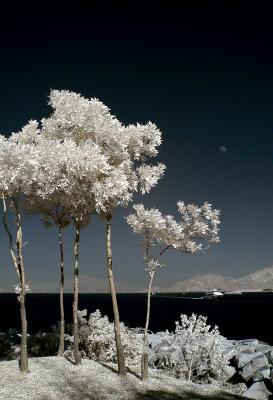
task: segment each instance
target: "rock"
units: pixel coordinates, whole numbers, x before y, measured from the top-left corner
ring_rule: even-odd
[[[163,338],[162,337],[161,341],[159,341],[155,344],[152,345],[152,349],[153,349],[155,353],[159,352],[164,350],[164,352],[167,347],[167,350],[170,346],[170,344],[168,340]]]
[[[243,397],[246,397],[251,399],[260,400],[267,400],[268,398],[268,392],[263,382],[255,382],[245,393],[244,391]]]
[[[224,351],[223,353],[225,357],[226,355],[229,361],[230,360],[236,355],[236,352],[237,354],[235,346],[227,346]]]
[[[226,339],[226,342],[228,346],[234,346],[236,344],[236,340],[228,339]]]
[[[237,368],[242,368],[253,360],[257,358],[266,358],[265,362],[267,362],[266,365],[268,365],[268,361],[264,354],[262,353],[255,353],[255,352],[250,354],[246,353],[240,353],[236,354],[235,359],[235,364],[239,367]]]
[[[239,346],[241,347],[237,347],[236,350],[237,354],[243,353],[244,354],[251,354],[255,353],[255,348],[254,350],[253,346]]]
[[[267,357],[269,362],[273,364],[273,349],[271,346],[271,349],[267,352],[265,354]]]
[[[232,377],[233,377],[236,372],[236,369],[234,367],[230,366],[225,366],[222,368],[222,372],[225,379],[227,381]]]
[[[160,347],[166,345],[164,346],[169,346],[169,342],[168,342],[166,333],[166,331],[164,335],[156,335],[158,334],[150,335],[149,338],[149,342],[151,346],[152,349],[154,349],[154,351],[158,351]]]
[[[266,357],[263,353],[254,353],[252,359],[248,363],[244,365],[243,369],[239,373],[246,382],[248,382],[257,372],[261,370],[265,370],[270,368],[268,361]]]
[[[237,340],[235,341],[235,345],[245,345],[247,346],[252,345],[259,345],[259,341],[256,339],[246,339],[242,340]]]
[[[265,379],[270,379],[270,369],[268,368],[264,368],[266,369],[262,369],[256,372],[253,376],[253,380],[254,382],[261,381]]]
[[[249,345],[245,345],[235,346],[236,351],[237,353],[241,353],[250,354],[256,352],[269,353],[272,348],[272,346],[264,344],[253,345],[251,344]]]
[[[241,352],[235,355],[235,362],[238,367],[238,368],[242,368],[246,365],[252,361],[252,359],[256,357],[257,355],[257,353],[243,353]],[[263,356],[263,355],[261,352],[260,354]]]
[[[270,352],[272,350],[272,346],[264,344],[260,344],[256,346],[254,346],[255,350],[255,352],[263,352],[264,354]]]
[[[170,333],[167,331],[160,331],[155,334],[154,335],[154,336],[158,336],[159,338],[159,336],[164,337]]]

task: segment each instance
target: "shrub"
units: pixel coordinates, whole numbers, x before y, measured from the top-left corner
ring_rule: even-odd
[[[28,356],[33,357],[53,356],[57,354],[59,343],[59,329],[54,325],[51,332],[45,333],[41,331],[37,333],[31,335],[27,334],[28,352]],[[20,339],[21,335],[14,329],[10,329],[7,333],[0,333],[0,361],[18,359],[20,356]],[[67,346],[67,343],[64,344]]]
[[[194,315],[189,316],[181,314],[180,323],[176,320],[176,326],[175,333],[166,332],[166,334],[157,339],[157,344],[153,338],[152,345],[153,352],[151,359],[152,366],[167,370],[179,377],[183,377],[192,380],[198,380],[213,377],[221,380],[224,375],[223,368],[229,364],[228,358],[224,354],[226,339],[220,335],[217,325],[213,328],[207,324],[207,317]]]
[[[19,345],[19,349],[20,347],[20,339],[15,329],[10,329],[8,332],[4,333],[0,332],[0,361],[16,359],[16,350]]]
[[[102,316],[100,310],[90,313],[88,320],[87,317],[87,310],[79,311],[78,312],[80,347],[83,357],[100,361],[117,363],[117,355],[115,342],[114,323],[110,322],[107,316]],[[138,329],[131,329],[121,322],[121,336],[124,349],[124,353],[127,365],[132,367],[140,364],[143,347],[142,335]],[[73,336],[69,336],[70,340],[73,344]]]
[[[59,329],[55,326],[52,327],[52,332],[45,333],[41,331],[35,334],[31,335],[28,339],[28,350],[29,356],[34,357],[42,357],[56,355],[58,351],[59,343]]]

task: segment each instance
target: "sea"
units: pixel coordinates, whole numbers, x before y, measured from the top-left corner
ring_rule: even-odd
[[[181,314],[193,314],[208,316],[207,322],[212,326],[217,325],[221,334],[229,339],[245,339],[256,338],[273,346],[273,292],[233,294],[226,294],[220,299],[202,299],[203,293],[184,293],[158,293],[151,297],[151,304],[150,331],[155,332],[168,330],[171,332],[175,330],[175,321],[179,321]],[[28,325],[28,332],[32,334],[39,331],[46,332],[51,331],[53,325],[57,325],[59,320],[59,294],[37,294],[31,293],[26,295],[26,305]],[[143,293],[117,294],[120,315],[120,319],[129,327],[144,327],[145,320],[147,295]],[[19,305],[16,294],[0,293],[0,332],[5,332],[12,328],[20,331],[20,324]],[[79,294],[79,310],[87,309],[88,314],[98,309],[111,320],[113,320],[112,306],[110,294],[93,294]],[[73,294],[64,294],[66,324],[72,322],[72,310]]]

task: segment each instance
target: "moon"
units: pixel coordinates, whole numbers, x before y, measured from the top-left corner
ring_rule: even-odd
[[[222,153],[225,153],[227,150],[226,146],[222,145],[219,147],[219,151]]]

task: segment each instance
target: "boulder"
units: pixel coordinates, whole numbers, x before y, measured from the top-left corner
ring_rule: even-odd
[[[236,353],[240,353],[251,354],[257,352],[261,352],[265,354],[270,352],[272,348],[272,346],[268,345],[260,344],[258,345],[240,346],[235,346]]]
[[[156,335],[158,334],[150,335],[149,338],[149,342],[151,346],[151,347],[154,351],[158,351],[161,346],[169,346],[169,343],[167,339],[168,336],[167,335],[165,331],[165,335]]]
[[[236,344],[236,340],[228,339],[226,339],[226,344],[229,346],[234,346]]]
[[[272,346],[270,350],[269,348],[269,351],[264,354],[267,356],[268,360],[272,365],[273,363],[273,349]]]
[[[265,368],[265,369],[258,370],[253,376],[253,380],[254,382],[261,381],[265,379],[270,379],[270,370],[269,368]]]
[[[247,364],[251,362],[253,359],[260,358],[264,358],[264,357],[268,360],[266,356],[263,352],[249,352],[243,351],[245,352],[240,352],[236,354],[233,360],[234,360],[236,366],[241,369],[242,368]],[[269,365],[267,361],[266,365]]]
[[[270,372],[270,367],[268,361],[266,357],[263,353],[255,353],[252,358],[248,363],[244,365],[243,369],[239,373],[245,381],[246,382],[247,382],[259,371],[268,369]]]
[[[237,352],[235,346],[230,346],[230,345],[226,347],[223,353],[223,355],[227,357],[229,361],[230,360],[237,354]]]
[[[236,347],[236,352],[237,354],[241,353],[246,354],[251,354],[255,353],[255,348],[254,350],[253,346],[238,346],[240,347]]]
[[[250,353],[240,352],[235,355],[235,363],[237,366],[237,367],[241,369],[242,368],[246,365],[251,362],[253,358],[257,357],[257,353]],[[262,352],[261,354],[260,352],[261,356],[263,356]]]
[[[255,352],[263,352],[264,354],[270,352],[272,350],[272,346],[265,344],[260,344],[256,346],[254,346]]]
[[[256,339],[245,339],[243,340],[238,340],[234,341],[235,343],[235,345],[243,345],[247,346],[252,345],[259,345],[259,341]]]
[[[244,392],[243,397],[246,397],[251,399],[260,400],[267,400],[268,398],[268,394],[269,394],[263,382],[255,382],[254,384],[250,386],[246,392]]]
[[[236,371],[236,369],[234,367],[230,366],[224,366],[222,369],[222,374],[225,380],[227,381],[235,375]]]

